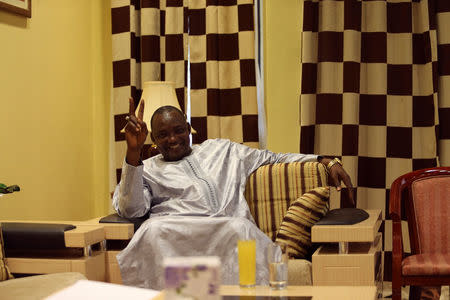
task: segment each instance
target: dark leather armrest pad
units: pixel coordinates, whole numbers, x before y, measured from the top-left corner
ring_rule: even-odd
[[[370,216],[367,212],[361,209],[355,208],[340,208],[338,209],[334,209],[329,211],[322,219],[318,221],[315,225],[352,225],[360,222],[365,220]]]
[[[126,218],[119,216],[116,212],[115,214],[111,214],[107,216],[100,219],[98,223],[133,223],[134,227],[134,231],[136,232],[143,222],[149,218],[146,216],[138,218]]]
[[[6,222],[1,224],[3,235],[5,249],[16,250],[31,249],[35,250],[64,249],[65,245],[64,232],[76,228],[75,226],[67,224],[54,224],[32,223],[12,223]]]

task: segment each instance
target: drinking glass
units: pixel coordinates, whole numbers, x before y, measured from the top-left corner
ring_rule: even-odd
[[[287,284],[288,270],[288,246],[283,243],[273,243],[268,246],[268,252],[269,278],[269,284],[272,289],[282,289],[286,288]]]
[[[237,247],[238,245],[238,253],[239,275],[239,283],[241,287],[251,287],[255,286],[256,257],[256,240],[238,240]]]

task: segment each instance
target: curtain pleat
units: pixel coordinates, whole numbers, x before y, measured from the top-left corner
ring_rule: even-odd
[[[449,42],[450,6],[448,0],[304,0],[304,10],[302,64],[302,90],[300,98],[301,115],[300,152],[341,157],[345,168],[350,175],[355,186],[357,207],[372,209],[382,209],[384,220],[382,231],[389,232],[391,225],[388,214],[390,185],[397,177],[410,171],[449,163],[450,150],[448,146],[450,122],[449,66]],[[384,244],[385,260],[385,278],[390,278],[390,258],[391,244],[390,235],[386,235]],[[345,188],[337,204],[343,207],[350,206]]]

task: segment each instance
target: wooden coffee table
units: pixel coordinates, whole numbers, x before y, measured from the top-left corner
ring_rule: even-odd
[[[265,296],[286,297],[301,296],[308,297],[306,296],[312,297],[312,300],[372,300],[376,299],[377,293],[375,286],[289,286],[283,290],[273,290],[268,286],[257,286],[253,288],[240,288],[239,286],[229,285],[222,285],[220,291],[221,295],[252,296]]]

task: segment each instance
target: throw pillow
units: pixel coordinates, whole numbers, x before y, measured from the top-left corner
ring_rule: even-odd
[[[1,226],[1,222],[0,224],[0,282],[8,279],[12,279],[13,277],[5,263],[4,259],[5,255],[4,257],[3,239]]]
[[[329,209],[329,201],[330,191],[329,187],[318,187],[307,192],[292,203],[282,221],[276,237],[276,242],[288,244],[290,248],[289,253],[291,257],[298,258],[306,258],[311,250],[311,227],[325,215]]]

